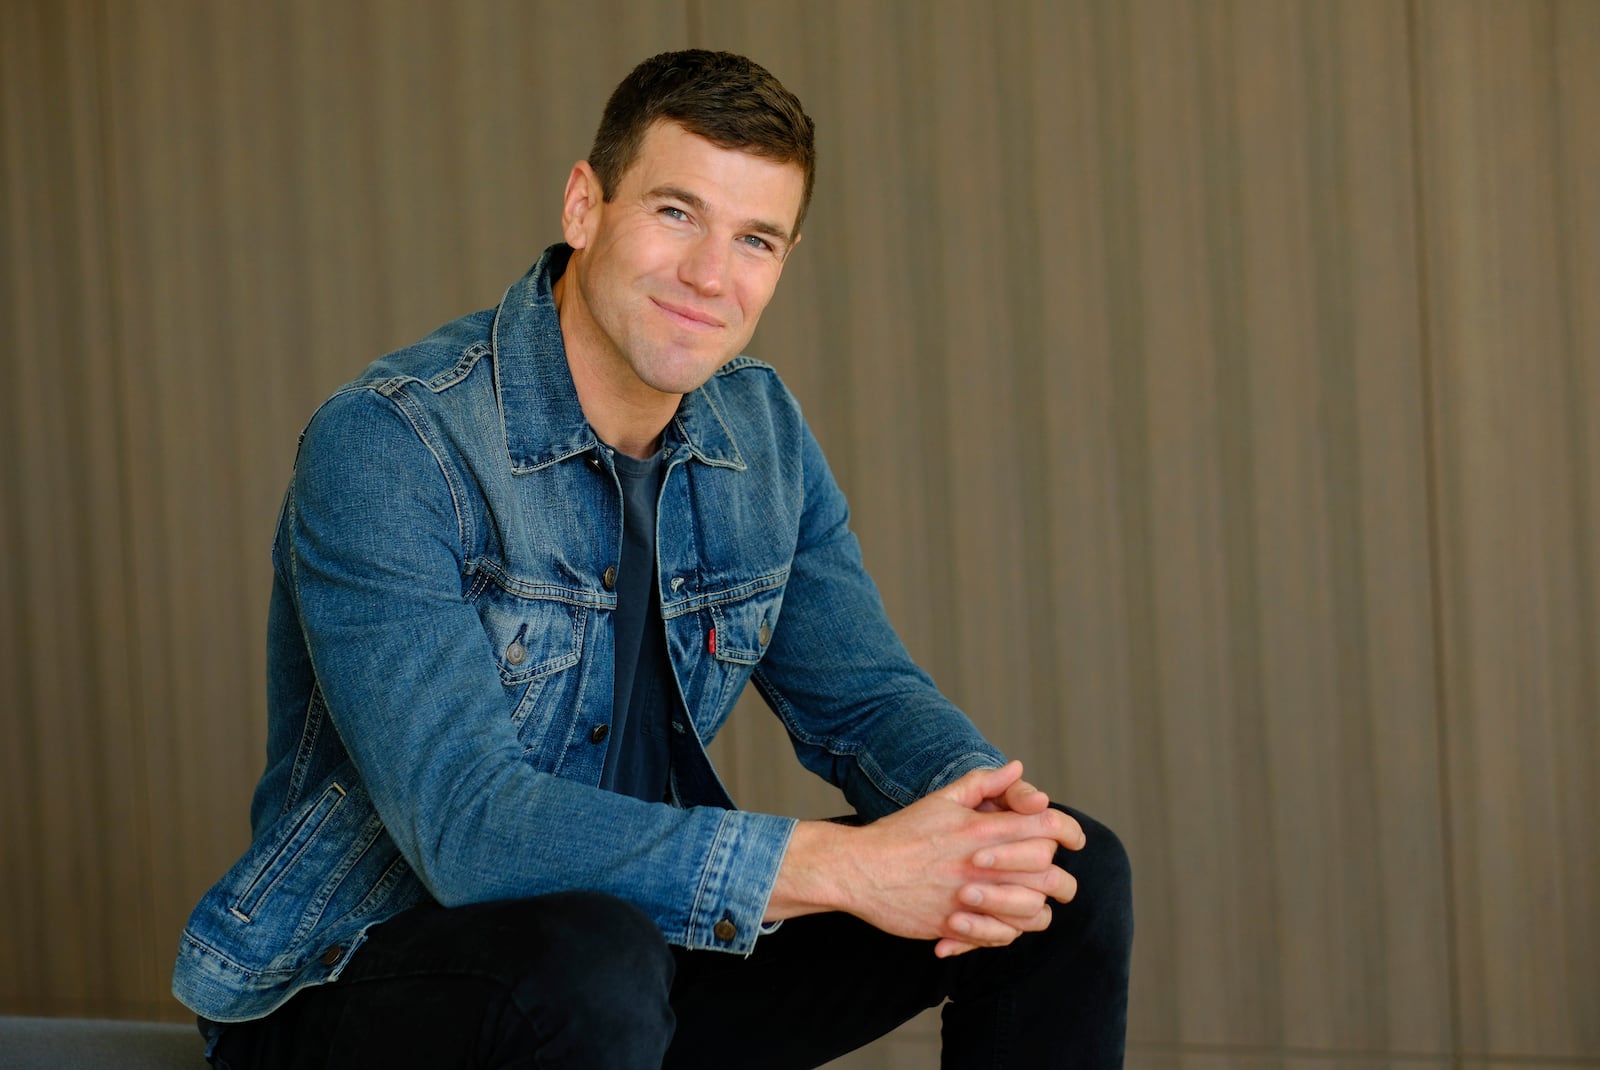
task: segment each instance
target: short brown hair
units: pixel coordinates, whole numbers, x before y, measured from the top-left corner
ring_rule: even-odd
[[[600,182],[605,200],[610,202],[623,175],[636,159],[647,131],[655,122],[667,119],[723,148],[741,150],[779,163],[798,163],[804,174],[803,192],[793,231],[798,234],[812,195],[815,173],[814,125],[797,98],[762,66],[737,54],[696,49],[658,54],[638,65],[617,87],[606,105],[588,160]]]

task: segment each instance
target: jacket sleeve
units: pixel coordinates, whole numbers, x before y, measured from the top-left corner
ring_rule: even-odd
[[[858,542],[850,528],[847,504],[810,429],[800,421],[804,503],[797,546],[784,596],[782,615],[770,647],[753,676],[756,686],[783,722],[804,765],[839,787],[859,814],[870,820],[900,808],[974,769],[1003,765],[1006,758],[982,737],[969,718],[938,691],[928,674],[915,664],[890,623],[877,588],[864,567]]]
[[[530,896],[574,887],[609,892],[640,905],[676,944],[748,952],[753,945],[794,821],[769,815],[651,804],[539,771],[523,760],[490,643],[468,595],[475,524],[486,522],[467,504],[465,479],[434,448],[402,391],[387,394],[363,387],[338,394],[312,420],[301,445],[278,546],[277,567],[290,588],[315,675],[337,731],[389,835],[432,895],[445,905]]]

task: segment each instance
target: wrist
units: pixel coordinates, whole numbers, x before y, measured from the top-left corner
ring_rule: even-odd
[[[842,876],[844,861],[848,858],[850,837],[857,829],[825,821],[800,821],[789,839],[765,913],[765,920],[771,922],[806,914],[848,909],[847,883]]]

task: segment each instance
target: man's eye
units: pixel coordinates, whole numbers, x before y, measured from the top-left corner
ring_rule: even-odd
[[[773,247],[770,242],[754,234],[743,236],[743,241],[750,247],[758,251],[771,250]]]
[[[670,206],[666,206],[660,209],[661,213],[673,220],[678,221],[683,221],[688,219],[687,214],[680,208]]]

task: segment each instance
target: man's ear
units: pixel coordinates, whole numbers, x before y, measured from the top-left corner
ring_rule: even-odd
[[[603,191],[598,177],[586,161],[578,161],[569,175],[563,200],[562,227],[565,242],[575,250],[586,247],[598,222],[603,203]]]

